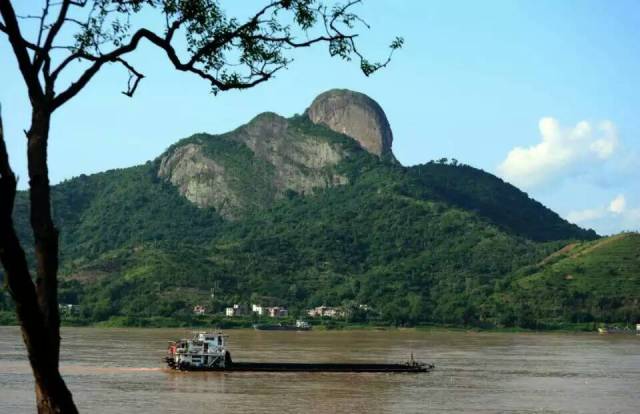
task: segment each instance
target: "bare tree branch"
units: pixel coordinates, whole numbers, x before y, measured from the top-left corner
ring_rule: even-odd
[[[40,24],[36,44],[40,47],[41,43],[43,32],[45,28],[45,24],[46,18],[48,14],[50,4],[50,0],[46,0],[45,3],[42,14],[40,17]]]
[[[14,9],[9,1],[0,1],[0,14],[4,21],[4,26],[3,31],[8,34],[8,38],[18,62],[19,68],[27,86],[30,98],[33,101],[41,100],[43,97],[43,91],[38,79],[37,71],[31,63],[26,44],[29,44],[24,39],[17,21],[16,15]]]
[[[358,35],[344,34],[336,27],[336,20],[345,13],[348,8],[360,2],[360,0],[350,2],[329,14],[325,11],[321,15],[328,29],[326,34],[302,41],[298,41],[288,32],[280,37],[262,33],[259,24],[272,21],[260,19],[268,12],[286,7],[287,1],[274,1],[262,8],[243,24],[228,32],[222,32],[192,52],[190,59],[185,62],[181,61],[171,41],[175,33],[187,19],[179,19],[171,23],[164,38],[145,28],[141,29],[134,33],[129,42],[107,53],[95,56],[83,51],[78,51],[66,57],[51,75],[53,82],[68,64],[76,60],[85,60],[94,62],[80,77],[65,90],[59,93],[53,100],[54,109],[62,105],[78,93],[93,77],[105,63],[114,62],[137,48],[141,40],[145,39],[163,50],[176,69],[195,74],[211,83],[215,90],[244,89],[252,87],[269,79],[278,71],[285,67],[289,61],[272,52],[274,57],[266,57],[263,65],[259,69],[249,61],[242,62],[249,72],[245,78],[236,76],[226,77],[218,69],[214,74],[197,66],[209,56],[232,45],[238,46],[255,45],[259,42],[270,44],[275,48],[281,45],[297,48],[309,47],[319,43],[329,43],[334,42],[348,45],[348,50],[337,49],[331,54],[342,54],[351,52],[360,58],[363,69],[367,75],[388,63],[389,59],[382,64],[370,65],[356,48],[354,40]],[[135,91],[142,77],[134,76],[130,85]],[[344,18],[349,21],[353,19],[350,14]],[[131,93],[131,87],[126,91]],[[241,43],[235,45],[236,40]],[[365,69],[365,64],[370,66]]]
[[[250,82],[245,83],[239,82],[225,82],[202,70],[197,68],[192,64],[185,63],[181,62],[175,50],[171,44],[164,39],[147,29],[140,29],[133,36],[129,43],[109,53],[96,58],[87,54],[77,54],[73,58],[80,58],[94,61],[93,65],[88,68],[81,76],[64,91],[58,94],[53,101],[53,109],[55,110],[77,94],[93,77],[105,63],[115,62],[122,56],[136,49],[141,39],[146,39],[166,52],[167,56],[176,69],[193,73],[208,81],[214,86],[221,90],[238,89],[244,89],[252,87],[270,78],[276,72],[273,71],[263,74],[260,78]],[[53,72],[57,75],[60,71]]]
[[[45,55],[47,55],[51,48],[54,40],[65,21],[69,7],[71,4],[71,0],[63,0],[59,13],[57,18],[48,31],[47,36],[42,47],[42,51],[36,54],[34,61],[34,67],[37,73],[40,70],[45,59]]]
[[[137,71],[135,68],[122,58],[118,58],[117,61],[127,68],[130,74],[129,79],[127,85],[127,90],[121,92],[128,97],[132,97],[136,90],[140,81],[144,78],[144,75]]]

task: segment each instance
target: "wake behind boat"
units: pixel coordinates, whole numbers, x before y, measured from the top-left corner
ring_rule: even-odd
[[[185,371],[232,371],[275,372],[386,372],[393,373],[406,372],[415,373],[432,371],[434,364],[427,364],[414,361],[412,356],[410,361],[403,364],[369,363],[298,363],[276,362],[267,363],[261,362],[232,362],[231,354],[226,348],[227,336],[220,333],[202,333],[197,334],[191,339],[184,339],[170,343],[165,361],[170,368]]]

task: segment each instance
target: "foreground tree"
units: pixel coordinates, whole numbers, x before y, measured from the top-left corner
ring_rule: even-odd
[[[145,41],[164,51],[169,61],[177,70],[191,73],[209,82],[214,94],[226,90],[250,88],[268,80],[293,61],[288,55],[291,50],[321,44],[328,45],[330,56],[357,61],[364,74],[368,75],[387,65],[393,51],[402,46],[402,38],[394,39],[386,61],[370,63],[356,48],[356,26],[368,26],[352,9],[360,0],[340,5],[317,0],[290,0],[270,1],[247,19],[228,18],[216,0],[45,0],[41,11],[35,15],[19,15],[10,0],[0,0],[0,29],[10,44],[26,86],[32,110],[31,125],[26,132],[30,205],[30,220],[35,242],[35,283],[29,263],[15,231],[12,215],[16,190],[16,178],[11,168],[0,121],[0,259],[5,270],[6,283],[16,305],[16,310],[35,379],[37,407],[40,413],[77,413],[71,394],[59,373],[60,323],[57,298],[58,248],[58,232],[52,218],[47,159],[47,146],[51,119],[54,112],[79,93],[106,64],[116,64],[128,71],[130,77],[123,94],[132,97],[145,75],[126,59]],[[165,27],[159,32],[135,25],[135,18],[142,12],[156,15]],[[35,33],[34,39],[26,39],[24,33]],[[60,81],[79,73],[73,81]]]

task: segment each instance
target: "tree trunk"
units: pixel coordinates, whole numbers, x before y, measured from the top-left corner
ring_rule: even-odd
[[[58,232],[53,223],[51,211],[50,189],[49,185],[47,159],[47,147],[51,113],[48,109],[38,106],[33,107],[31,129],[27,132],[28,146],[28,164],[30,195],[30,221],[34,236],[36,263],[36,291],[38,304],[44,318],[44,323],[48,333],[52,354],[55,358],[55,365],[58,366],[60,337],[59,332],[60,319],[57,298],[58,243]]]
[[[27,134],[30,183],[31,215],[31,223],[36,243],[36,259],[37,277],[35,286],[32,280],[25,254],[17,237],[13,224],[12,215],[16,191],[16,179],[10,167],[0,119],[0,259],[6,272],[6,284],[16,304],[16,312],[21,325],[22,334],[35,380],[36,396],[38,412],[42,414],[59,413],[77,413],[71,394],[60,375],[58,367],[59,357],[59,317],[57,299],[58,236],[52,221],[47,167],[46,162],[46,147],[51,113],[44,108],[34,110],[31,128]]]

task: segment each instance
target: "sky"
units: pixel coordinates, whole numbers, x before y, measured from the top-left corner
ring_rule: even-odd
[[[276,78],[251,90],[224,92],[214,96],[205,80],[173,70],[162,53],[145,44],[130,59],[146,76],[132,99],[121,94],[129,75],[116,65],[103,70],[79,95],[56,112],[52,121],[49,156],[51,182],[56,183],[79,175],[135,165],[155,158],[174,142],[197,132],[221,133],[240,126],[261,112],[272,111],[287,116],[303,112],[317,94],[332,88],[346,88],[366,93],[384,108],[394,133],[393,152],[402,164],[408,166],[446,157],[486,170],[515,185],[568,220],[604,235],[640,228],[640,3],[634,0],[532,1],[448,1],[368,0],[356,9],[371,27],[360,31],[359,46],[370,57],[384,59],[389,42],[399,34],[406,42],[386,69],[365,78],[355,63],[331,59],[325,47],[292,51],[293,63]],[[7,40],[0,33],[0,97],[5,133],[13,168],[20,177],[26,177],[25,140],[23,131],[29,127],[30,108],[25,88]],[[221,1],[230,15],[245,16],[265,2],[248,0],[241,2]],[[16,2],[19,13],[36,12],[41,1]],[[144,24],[157,24],[151,15],[141,15]],[[21,189],[26,187],[26,179],[20,178]]]

